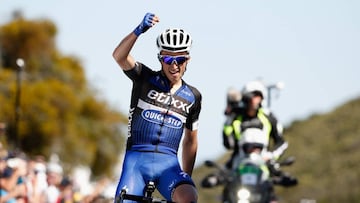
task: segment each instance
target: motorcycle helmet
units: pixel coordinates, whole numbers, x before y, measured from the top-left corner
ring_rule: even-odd
[[[265,86],[262,82],[258,80],[254,80],[247,83],[242,90],[242,95],[254,94],[260,94],[260,96],[264,99],[265,99],[267,95],[267,91]]]
[[[160,52],[163,51],[167,51],[176,53],[179,52],[185,52],[183,51],[189,52],[192,44],[192,39],[189,33],[184,30],[185,29],[175,28],[170,28],[168,29],[167,29],[162,33],[158,36],[156,42]]]
[[[260,105],[263,106],[266,104],[267,90],[266,86],[264,85],[262,81],[256,80],[255,80],[247,83],[244,87],[241,92],[242,94],[242,102],[245,108],[248,104],[248,103],[252,97],[256,95],[260,95],[262,99],[262,101]]]

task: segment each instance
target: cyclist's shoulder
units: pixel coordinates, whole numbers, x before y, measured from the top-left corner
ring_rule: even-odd
[[[201,93],[195,86],[191,85],[185,81],[183,80],[182,79],[183,87],[184,87],[182,91],[186,91],[185,92],[187,91],[191,93],[195,98],[200,99],[202,98],[202,94]]]

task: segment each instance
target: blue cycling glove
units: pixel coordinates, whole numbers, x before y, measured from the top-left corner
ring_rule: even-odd
[[[147,13],[144,17],[141,23],[136,27],[134,31],[133,31],[136,36],[138,36],[143,33],[147,31],[152,25],[153,17],[154,19],[155,14],[149,13]]]

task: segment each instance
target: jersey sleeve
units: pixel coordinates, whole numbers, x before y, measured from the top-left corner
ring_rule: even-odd
[[[147,68],[146,66],[139,62],[136,62],[134,68],[133,68],[129,70],[124,70],[125,75],[129,78],[134,81],[141,79],[143,71],[144,69],[145,71],[150,68]]]
[[[200,92],[195,88],[191,86],[190,86],[195,98],[194,104],[191,109],[189,116],[187,118],[186,122],[185,127],[193,131],[193,130],[197,130],[199,125],[199,118],[201,110],[202,98],[202,96]]]

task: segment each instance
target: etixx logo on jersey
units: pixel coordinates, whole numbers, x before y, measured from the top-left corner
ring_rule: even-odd
[[[168,127],[173,128],[181,128],[182,126],[182,121],[178,118],[174,116],[169,114],[165,114],[159,111],[155,110],[144,110],[142,113],[142,117],[146,120],[153,123],[162,124]]]
[[[173,98],[173,96],[160,92],[155,91],[157,90],[150,90],[147,95],[147,97],[160,103],[170,105],[187,113],[189,113],[191,106],[192,108],[193,103],[189,104],[184,101],[183,101]]]

